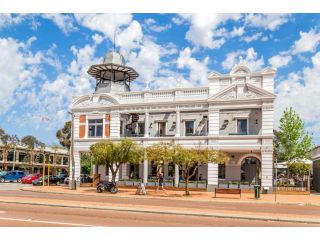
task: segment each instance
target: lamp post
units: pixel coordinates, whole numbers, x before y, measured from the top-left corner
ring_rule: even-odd
[[[76,190],[75,172],[75,168],[74,153],[74,138],[73,134],[74,130],[74,115],[73,111],[71,112],[68,111],[72,118],[71,133],[71,141],[70,152],[71,156],[70,157],[72,164],[72,172],[71,185],[70,189],[72,190]]]

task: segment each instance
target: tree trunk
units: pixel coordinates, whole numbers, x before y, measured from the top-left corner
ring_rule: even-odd
[[[186,180],[185,185],[185,192],[186,196],[189,196],[190,195],[189,188],[188,183],[189,185],[189,176],[188,172],[187,172],[185,180]]]

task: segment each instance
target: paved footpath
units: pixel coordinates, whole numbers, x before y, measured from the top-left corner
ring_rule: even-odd
[[[133,195],[133,189],[120,189],[119,195],[114,195],[106,193],[99,194],[92,192],[83,193],[84,190],[90,190],[83,188],[72,192],[66,188],[58,187],[44,188],[43,187],[24,189],[29,191],[2,191],[0,198],[0,202],[5,203],[21,204],[43,206],[76,208],[83,209],[138,213],[143,213],[181,216],[206,217],[225,219],[230,218],[245,220],[268,221],[280,221],[280,222],[320,224],[320,206],[289,204],[270,204],[270,202],[265,203],[259,200],[254,200],[246,201],[231,199],[219,198],[219,200],[214,199],[198,199],[194,197],[173,197],[172,193],[164,191],[153,192],[149,191],[149,196],[139,196]],[[166,194],[170,197],[159,197],[159,194]],[[46,193],[49,191],[54,191],[62,194],[52,193]],[[122,193],[126,192],[126,196]]]

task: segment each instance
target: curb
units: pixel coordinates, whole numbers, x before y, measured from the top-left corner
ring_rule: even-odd
[[[134,208],[112,207],[99,206],[85,205],[72,205],[64,204],[46,203],[42,203],[22,201],[16,201],[0,200],[0,203],[12,203],[17,204],[32,205],[54,207],[58,207],[75,208],[86,209],[105,210],[140,213],[161,214],[171,215],[192,216],[202,217],[221,218],[227,218],[245,220],[271,221],[293,223],[320,224],[320,219],[309,219],[300,218],[280,217],[257,216],[245,215],[227,214],[211,213],[201,213],[180,211],[160,210],[148,210],[141,208]]]
[[[320,204],[307,202],[308,203],[298,202],[270,202],[258,200],[248,201],[243,201],[235,200],[231,201],[215,200],[215,201],[196,199],[184,199],[180,198],[166,197],[153,196],[149,199],[158,199],[165,200],[163,199],[182,201],[202,202],[217,203],[228,203],[259,204],[282,205],[286,205],[305,206],[320,206]],[[29,189],[25,189],[21,188],[20,190],[22,191],[26,191],[38,193],[43,193],[73,195],[94,196],[98,196],[94,194],[82,193],[73,193],[61,192],[41,191]],[[107,198],[115,198],[136,199],[148,199],[147,197],[130,196],[120,196],[104,195],[100,195]]]

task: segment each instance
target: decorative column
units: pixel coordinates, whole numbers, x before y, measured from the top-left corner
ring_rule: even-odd
[[[179,167],[176,163],[175,165],[174,176],[174,186],[177,187],[179,186]]]
[[[143,163],[143,181],[146,185],[148,181],[148,160],[146,159],[146,155]]]
[[[110,138],[120,138],[120,113],[117,111],[112,111],[110,114]]]
[[[74,148],[74,157],[73,155],[74,159],[75,167],[74,166],[75,172],[75,176],[74,174],[75,178],[77,187],[80,187],[80,164],[81,166],[80,161],[80,151],[79,153],[78,149]],[[72,166],[72,160],[70,163],[70,176],[72,176],[73,167]],[[69,181],[69,184],[71,188],[72,181]],[[63,163],[63,160],[62,161]]]
[[[216,189],[218,185],[218,164],[210,163],[208,163],[208,170],[207,187],[207,191],[214,191],[215,187]]]
[[[211,106],[210,104],[209,109],[209,114],[208,118],[209,122],[209,130],[208,135],[211,136],[218,136],[219,134],[219,115],[220,109],[215,106]]]
[[[180,137],[180,123],[181,121],[180,110],[176,110],[176,130],[175,137]]]
[[[273,182],[273,152],[272,148],[263,148],[261,151],[261,169],[262,172],[261,177],[261,187],[268,192],[272,192]]]
[[[273,135],[273,116],[274,114],[273,107],[272,103],[263,103],[262,110],[262,135]]]
[[[145,128],[144,137],[149,137],[149,112],[146,112],[145,115]]]

